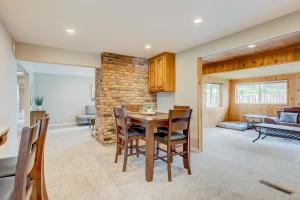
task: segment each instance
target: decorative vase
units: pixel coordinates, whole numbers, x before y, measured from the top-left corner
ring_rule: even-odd
[[[37,110],[40,111],[42,110],[42,106],[37,106]]]

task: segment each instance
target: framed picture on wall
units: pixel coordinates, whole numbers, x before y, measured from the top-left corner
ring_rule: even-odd
[[[95,84],[92,84],[91,87],[91,97],[92,101],[95,101]]]

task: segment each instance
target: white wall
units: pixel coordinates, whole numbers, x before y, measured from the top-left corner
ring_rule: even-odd
[[[50,125],[59,124],[74,124],[76,121],[76,114],[85,114],[85,105],[93,105],[96,103],[91,100],[91,86],[94,81],[94,77],[76,76],[66,75],[48,74],[34,73],[34,91],[35,97],[40,96],[44,96],[44,103],[43,107],[50,115]]]
[[[169,96],[170,100],[167,102],[174,102],[179,105],[190,105],[194,109],[193,118],[191,125],[192,145],[195,146],[195,139],[197,136],[197,99],[197,57],[201,57],[223,51],[254,43],[260,41],[300,30],[300,11],[291,14],[271,21],[254,27],[231,35],[193,48],[176,54],[176,91],[173,95]],[[172,105],[157,105],[161,109],[166,109],[163,107],[169,107]],[[158,104],[160,101],[160,96],[158,96]]]
[[[10,127],[10,131],[8,135],[8,140],[6,144],[0,147],[0,158],[3,157],[15,155],[17,154],[18,145],[17,138],[17,65],[12,48],[13,42],[5,28],[0,21],[0,127]]]
[[[22,43],[16,43],[16,57],[18,60],[27,61],[32,61],[39,62],[56,64],[75,65],[80,66],[93,67],[97,68],[100,67],[100,62],[101,58],[100,58],[99,54],[94,53],[90,53],[77,51],[58,48],[53,47],[49,47],[37,45]]]

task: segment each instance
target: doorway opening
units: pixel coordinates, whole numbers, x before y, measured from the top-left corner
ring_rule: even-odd
[[[77,127],[89,127],[94,129],[94,126],[90,127],[92,119],[94,122],[96,113],[95,106],[95,68],[67,65],[36,62],[19,61],[20,68],[24,70],[24,75],[20,77],[20,84],[23,79],[22,77],[27,77],[25,90],[22,84],[18,86],[20,114],[20,127],[32,125],[37,117],[41,115],[49,115],[50,117],[49,128],[55,129]],[[17,73],[21,75],[21,71]]]

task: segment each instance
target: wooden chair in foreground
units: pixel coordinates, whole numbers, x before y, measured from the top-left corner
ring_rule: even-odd
[[[35,162],[37,153],[37,143],[40,125],[39,123],[29,128],[23,128],[22,133],[20,144],[18,157],[16,169],[16,176],[8,177],[4,178],[0,178],[0,200],[19,200],[36,199],[33,193],[35,185],[35,169],[37,162]]]
[[[169,110],[169,123],[167,135],[163,132],[157,132],[155,135],[155,139],[158,143],[157,149],[156,158],[161,160],[167,163],[168,167],[168,180],[170,181],[172,180],[171,173],[171,167],[172,159],[173,155],[178,155],[184,158],[183,159],[184,167],[188,170],[188,174],[191,175],[190,158],[190,134],[189,129],[192,110],[191,109],[185,110],[187,109],[182,109],[178,110]],[[182,145],[183,152],[178,152],[174,147],[178,145]],[[167,150],[159,148],[159,142],[167,146]],[[165,156],[159,156],[159,150],[166,152],[168,154]]]
[[[38,138],[36,142],[36,156],[35,161],[34,168],[32,173],[34,173],[35,184],[34,191],[35,196],[30,198],[35,199],[40,199],[47,200],[48,198],[45,181],[44,170],[44,151],[45,143],[47,132],[49,121],[49,117],[45,117],[42,119],[37,119],[36,122],[40,124],[39,132],[38,134]],[[2,159],[0,161],[0,178],[5,177],[15,176],[16,173],[17,157],[12,157],[8,158]]]
[[[125,108],[121,107],[115,107],[114,109],[114,113],[115,117],[117,133],[116,150],[115,159],[115,163],[117,163],[118,158],[119,154],[120,156],[123,149],[124,151],[123,172],[127,171],[126,170],[127,162],[127,157],[130,156],[134,155],[139,156],[139,154],[144,154],[144,152],[140,151],[139,140],[145,138],[145,132],[138,131],[130,128],[127,123],[126,112]],[[133,141],[136,141],[136,145],[132,145],[132,140]],[[128,149],[130,149],[130,154],[128,153]],[[135,149],[135,153],[133,153],[133,149]],[[131,144],[130,146],[127,145]]]

